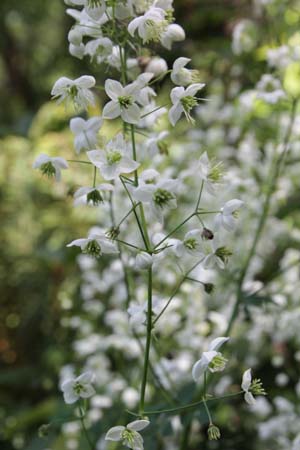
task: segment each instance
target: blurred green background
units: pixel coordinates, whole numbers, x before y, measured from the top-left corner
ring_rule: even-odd
[[[79,304],[77,267],[74,252],[66,251],[65,244],[93,223],[93,214],[81,216],[72,206],[72,194],[77,185],[68,174],[65,184],[57,185],[43,178],[30,167],[37,153],[52,152],[65,157],[73,154],[72,137],[68,129],[70,114],[62,107],[50,102],[50,92],[55,80],[63,75],[75,78],[85,73],[98,74],[85,58],[82,62],[69,56],[66,36],[73,22],[65,13],[65,5],[62,0],[0,0],[0,94],[1,98],[0,119],[0,234],[1,243],[0,264],[1,303],[0,318],[0,444],[1,450],[41,448],[36,433],[38,426],[48,420],[63,404],[57,393],[57,375],[59,370],[70,358],[72,337],[69,330],[61,326],[62,313],[67,314],[72,299],[72,313],[76,312],[76,300]],[[170,53],[161,53],[170,63],[180,54],[193,55],[194,65],[201,70],[204,78],[209,79],[212,74],[226,80],[231,54],[231,33],[233,25],[240,17],[247,17],[251,4],[248,0],[175,0],[177,21],[186,29],[187,41]],[[251,67],[249,78],[260,68],[258,64]],[[99,73],[97,79],[101,83],[101,72],[97,69]]]

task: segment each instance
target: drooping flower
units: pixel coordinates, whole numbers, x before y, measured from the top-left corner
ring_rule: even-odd
[[[170,76],[174,84],[181,86],[185,86],[190,85],[190,84],[199,82],[199,72],[200,71],[187,69],[185,66],[191,61],[191,59],[183,57],[179,57],[181,58],[176,59],[173,65],[173,68],[171,73]]]
[[[133,37],[137,29],[138,34],[143,41],[143,43],[154,42],[159,42],[161,38],[162,34],[166,29],[168,24],[167,20],[165,19],[166,13],[162,8],[152,7],[143,15],[135,18],[129,23],[128,27],[128,31]]]
[[[169,50],[171,50],[173,42],[177,42],[182,41],[185,39],[185,32],[183,28],[180,25],[176,24],[170,24],[170,26],[169,24],[164,32],[163,32],[160,40],[162,45]]]
[[[92,61],[96,61],[99,65],[103,62],[107,61],[108,57],[112,54],[113,44],[111,40],[109,38],[105,37],[99,37],[101,38],[94,39],[89,41],[85,46],[85,55],[86,55],[90,56],[91,60]]]
[[[89,234],[87,238],[77,239],[66,245],[68,247],[77,246],[81,248],[82,252],[91,256],[98,258],[103,254],[115,254],[119,253],[116,244],[110,241],[105,234],[101,231],[96,230],[94,231],[92,230]]]
[[[204,256],[202,246],[202,231],[199,229],[194,229],[187,232],[183,240],[184,241],[178,241],[174,246],[174,252],[176,256],[181,257],[187,254],[191,256],[198,257]]]
[[[75,136],[74,141],[74,145],[77,153],[91,149],[97,145],[97,135],[103,123],[102,117],[93,117],[87,120],[85,120],[79,117],[77,117],[70,120],[70,128],[72,132]]]
[[[54,85],[52,89],[51,94],[53,98],[57,98],[59,103],[69,100],[73,102],[76,108],[80,108],[87,109],[89,104],[95,105],[94,96],[90,89],[95,86],[96,82],[95,78],[91,76],[84,75],[74,80],[66,77],[62,77],[57,80]]]
[[[233,199],[225,203],[223,207],[220,209],[220,213],[219,213],[215,216],[214,223],[215,227],[217,230],[221,228],[222,227],[228,231],[231,231],[235,229],[237,213],[240,208],[244,205],[243,201],[237,199]]]
[[[115,80],[109,79],[105,83],[105,90],[107,94],[111,100],[105,106],[103,110],[103,118],[110,119],[114,119],[120,116],[126,122],[132,124],[138,124],[141,114],[140,109],[136,101],[140,90],[140,88],[138,84],[134,82],[124,87],[123,87],[121,83]]]
[[[84,6],[84,8],[87,14],[94,20],[99,20],[104,13],[106,9],[105,1],[103,0],[65,0],[66,3],[69,4],[76,6]]]
[[[90,205],[97,206],[104,201],[102,192],[105,191],[111,192],[114,188],[112,184],[104,183],[98,185],[94,187],[80,187],[74,194],[74,206],[80,205],[84,203]]]
[[[194,381],[198,381],[207,369],[208,370],[213,373],[223,371],[226,365],[227,361],[218,350],[223,344],[229,340],[229,337],[220,337],[213,340],[210,345],[208,351],[203,353],[200,359],[194,365],[192,370],[192,374]]]
[[[64,159],[60,157],[51,157],[45,154],[40,154],[36,159],[34,162],[32,167],[35,169],[40,169],[43,174],[49,177],[55,177],[56,181],[60,181],[61,177],[61,170],[67,169],[69,167],[67,161]]]
[[[218,239],[214,239],[207,242],[203,243],[203,251],[205,255],[202,265],[204,269],[211,269],[216,265],[223,270],[228,262],[228,258],[232,255],[232,251],[224,245],[219,245]]]
[[[167,179],[156,182],[156,184],[152,183],[141,185],[137,187],[132,189],[132,195],[135,200],[143,202],[149,204],[150,210],[155,218],[162,223],[163,221],[163,216],[165,212],[171,209],[175,209],[177,206],[176,196],[175,194],[178,188],[179,184],[178,180]]]
[[[150,423],[148,420],[137,420],[130,423],[125,426],[116,426],[111,428],[107,433],[105,437],[105,440],[117,441],[121,441],[123,445],[127,446],[133,450],[144,450],[143,442],[143,438],[139,432],[146,428]]]
[[[95,394],[95,390],[92,384],[94,376],[91,372],[85,372],[78,377],[66,380],[62,385],[61,389],[63,392],[64,399],[67,404],[72,404],[81,398],[85,399],[90,397]]]
[[[194,119],[192,118],[191,113],[192,109],[198,104],[198,100],[195,95],[201,89],[206,85],[202,83],[195,83],[186,88],[182,87],[177,87],[172,89],[171,94],[171,98],[173,105],[169,111],[169,119],[172,125],[174,126],[180,118],[183,113],[184,113],[188,121],[193,123]]]
[[[92,150],[87,152],[87,156],[94,165],[99,168],[101,174],[105,180],[112,180],[117,178],[120,174],[125,173],[130,173],[134,171],[139,167],[139,163],[138,163],[129,157],[130,147],[128,143],[124,140],[123,136],[120,132],[116,137],[111,140],[106,146],[104,150]]]
[[[196,169],[197,174],[201,180],[205,182],[205,186],[208,192],[213,195],[215,194],[215,188],[220,185],[223,177],[222,166],[222,162],[217,163],[215,164],[209,160],[207,153],[208,152],[204,152],[201,156],[195,169]]]
[[[256,400],[255,401],[254,395],[266,395],[266,393],[262,385],[262,382],[258,379],[256,379],[252,380],[252,378],[251,369],[247,369],[244,373],[243,375],[241,387],[245,394],[244,395],[245,401],[250,405],[251,405],[255,404]]]

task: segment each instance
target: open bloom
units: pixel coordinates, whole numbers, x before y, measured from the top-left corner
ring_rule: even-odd
[[[270,104],[275,104],[281,99],[286,98],[286,95],[282,88],[280,81],[269,74],[264,74],[256,86],[257,92],[257,98],[261,99]]]
[[[78,246],[81,248],[82,252],[94,257],[98,258],[103,254],[114,254],[119,253],[115,243],[111,242],[106,236],[103,232],[99,231],[91,232],[89,234],[87,238],[76,239],[67,245],[67,247]]]
[[[181,86],[186,86],[190,84],[195,83],[199,81],[199,73],[197,70],[193,70],[187,69],[185,66],[192,60],[184,57],[180,57],[175,60],[172,71],[170,75],[171,79],[172,80],[174,84]]]
[[[70,120],[70,128],[72,132],[75,136],[74,143],[77,154],[78,153],[83,150],[85,151],[92,148],[96,146],[97,142],[97,135],[102,125],[103,121],[101,117],[93,117],[87,120],[85,120],[79,117],[77,117]]]
[[[207,352],[203,352],[201,359],[197,361],[194,365],[192,370],[192,374],[194,381],[198,381],[207,369],[212,373],[216,372],[223,371],[226,365],[227,361],[218,350],[223,344],[229,340],[229,337],[221,337],[214,339],[211,343]]]
[[[174,126],[180,118],[183,113],[184,113],[188,121],[195,122],[191,115],[192,109],[198,104],[198,100],[195,95],[201,89],[206,85],[202,83],[195,83],[186,88],[182,87],[177,87],[172,89],[171,94],[171,98],[173,105],[169,111],[169,119],[172,125]]]
[[[133,37],[137,29],[138,34],[144,42],[142,43],[153,42],[159,42],[163,32],[165,31],[168,24],[167,20],[165,19],[166,13],[163,9],[155,7],[150,7],[150,9],[143,15],[135,18],[129,23],[128,27],[128,31]]]
[[[90,89],[95,86],[96,82],[95,78],[91,76],[84,75],[74,80],[66,77],[62,77],[57,80],[54,85],[52,89],[51,94],[54,98],[58,98],[58,102],[60,103],[66,100],[70,100],[74,102],[75,107],[80,108],[86,109],[90,103],[94,105],[94,96]]]
[[[76,378],[67,380],[62,384],[61,388],[63,392],[64,399],[67,404],[72,404],[76,402],[80,398],[88,398],[95,394],[95,390],[92,384],[94,376],[91,372],[85,372]]]
[[[204,152],[201,156],[199,160],[196,168],[197,174],[202,181],[204,181],[208,192],[213,195],[215,194],[215,187],[219,185],[222,180],[223,176],[222,169],[222,163],[220,162],[216,164],[210,161],[208,157],[207,152]]]
[[[174,246],[174,252],[176,256],[181,257],[187,254],[188,255],[198,257],[204,256],[202,246],[202,231],[199,229],[195,229],[186,233],[185,237],[184,237],[183,241],[178,240]]]
[[[222,245],[220,246],[217,239],[213,239],[203,243],[203,251],[205,255],[204,259],[202,264],[204,269],[212,269],[216,264],[220,269],[224,269],[229,258],[232,254],[231,250],[226,247],[227,246]]]
[[[149,152],[149,156],[152,157],[156,155],[157,154],[167,154],[168,150],[168,147],[165,141],[165,139],[169,136],[169,132],[167,131],[162,131],[162,132],[155,134],[148,138],[145,142],[145,146]]]
[[[236,223],[237,211],[243,206],[244,202],[240,200],[236,199],[234,199],[225,203],[218,214],[215,216],[214,223],[216,229],[218,229],[222,227],[228,231],[230,231],[234,230]]]
[[[116,118],[120,116],[124,121],[131,124],[138,124],[141,114],[139,106],[136,102],[138,95],[140,91],[140,86],[134,82],[124,87],[123,87],[121,83],[115,80],[109,79],[105,83],[105,90],[107,94],[111,100],[105,106],[103,110],[103,117],[107,119],[112,119]]]
[[[155,218],[162,223],[163,221],[163,213],[171,209],[175,209],[177,206],[176,196],[175,193],[178,187],[178,180],[166,179],[166,180],[162,180],[155,184],[143,184],[132,190],[132,195],[136,201],[140,201],[144,203],[148,203],[150,207],[150,210]]]
[[[262,382],[258,379],[256,379],[252,380],[251,369],[247,369],[244,373],[243,375],[241,387],[245,394],[244,395],[245,401],[250,405],[251,405],[255,404],[256,400],[255,401],[254,395],[266,395],[266,393],[262,385]]]
[[[66,3],[76,6],[84,6],[85,11],[92,19],[97,21],[102,16],[105,11],[106,7],[105,2],[104,0],[69,0],[67,1],[65,0]]]
[[[97,206],[104,201],[102,192],[108,191],[111,192],[114,188],[112,184],[105,183],[92,187],[80,187],[74,194],[74,205],[76,206],[84,203],[90,205]]]
[[[66,160],[60,157],[51,157],[45,154],[40,154],[36,159],[34,162],[32,167],[35,169],[40,169],[44,175],[49,176],[47,177],[52,177],[54,176],[57,181],[60,181],[61,177],[61,171],[62,169],[66,169],[68,168],[68,164]]]
[[[103,177],[107,180],[112,180],[118,177],[123,173],[129,173],[135,170],[139,167],[139,164],[128,156],[130,150],[130,146],[126,142],[120,132],[116,137],[109,142],[104,150],[92,150],[87,152],[87,155],[91,162],[97,167],[98,167]]]
[[[176,24],[169,24],[161,36],[160,41],[163,46],[169,50],[171,50],[173,42],[177,42],[182,41],[185,39],[185,32],[183,28],[180,25]]]
[[[91,61],[95,61],[99,64],[106,61],[111,54],[113,49],[113,44],[111,40],[109,38],[105,37],[101,37],[96,39],[91,40],[86,44],[85,49],[85,54],[90,56],[91,60]]]
[[[107,433],[104,440],[118,441],[122,441],[122,444],[134,450],[144,450],[143,442],[143,438],[139,432],[147,427],[151,423],[147,420],[138,420],[128,423],[126,427],[122,426],[116,426],[111,428]]]

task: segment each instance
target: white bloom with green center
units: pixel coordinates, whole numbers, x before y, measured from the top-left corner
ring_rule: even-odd
[[[136,302],[132,302],[130,306],[127,310],[129,317],[130,324],[135,327],[141,326],[145,326],[147,321],[148,301],[141,303]],[[154,316],[158,315],[161,310],[162,306],[162,299],[158,297],[154,296],[152,300],[152,313]]]
[[[86,55],[90,56],[91,60],[91,61],[95,61],[99,64],[106,62],[112,53],[113,45],[112,41],[109,38],[105,37],[95,39],[91,40],[86,44],[85,49],[85,55]]]
[[[168,152],[168,147],[165,141],[168,136],[169,136],[169,132],[167,131],[163,131],[159,133],[152,136],[145,140],[145,146],[147,150],[150,157],[152,157],[156,155],[157,154],[165,154],[165,156]]]
[[[67,404],[73,404],[81,398],[85,399],[90,397],[95,394],[95,390],[92,384],[94,376],[91,372],[86,372],[76,378],[67,380],[62,384],[61,389],[63,392],[64,399]]]
[[[173,68],[170,76],[173,83],[180,86],[185,86],[189,85],[193,83],[199,82],[199,72],[200,71],[187,69],[185,66],[191,61],[191,59],[183,57],[179,57],[181,58],[176,59],[173,65]]]
[[[82,108],[86,110],[89,104],[95,105],[94,96],[90,89],[95,86],[96,82],[95,77],[85,75],[73,80],[67,77],[62,77],[57,80],[54,85],[52,89],[51,93],[54,99],[58,99],[58,103],[65,101],[72,101],[75,107],[79,109]]]
[[[243,201],[236,199],[232,199],[224,204],[224,206],[220,209],[220,213],[217,214],[214,219],[214,224],[216,231],[222,227],[227,231],[231,231],[235,229],[237,216],[238,214],[238,210],[244,205]]]
[[[86,151],[93,148],[97,145],[98,138],[97,135],[101,127],[102,127],[103,121],[101,117],[93,117],[87,120],[85,120],[80,117],[77,117],[70,120],[70,128],[72,132],[75,136],[74,140],[74,144],[77,155],[82,151]]]
[[[164,213],[169,210],[176,209],[177,205],[176,196],[176,191],[178,190],[179,184],[178,180],[166,179],[159,182],[155,184],[150,183],[141,185],[135,188],[131,188],[133,198],[138,201],[140,201],[143,203],[149,204],[150,211],[154,217],[161,223],[163,222]]]
[[[144,450],[143,442],[143,438],[139,432],[146,428],[150,423],[148,420],[137,420],[128,424],[126,427],[122,426],[116,426],[111,428],[107,433],[104,440],[117,441],[121,441],[123,445],[127,446],[133,450]]]
[[[110,119],[114,119],[120,116],[124,122],[132,124],[136,124],[139,122],[141,114],[140,108],[137,103],[137,98],[140,92],[141,87],[138,83],[134,82],[124,87],[123,87],[121,83],[115,80],[109,79],[105,81],[105,90],[107,94],[111,100],[105,106],[103,110],[103,118]]]
[[[195,257],[199,257],[204,256],[202,245],[203,240],[202,239],[202,230],[198,229],[194,229],[187,232],[183,240],[183,241],[178,240],[174,246],[174,252],[177,257],[182,257],[186,255],[194,256]]]
[[[120,174],[133,172],[141,165],[129,157],[131,153],[131,146],[124,140],[123,135],[120,133],[106,145],[105,150],[92,150],[87,152],[87,155],[91,162],[99,169],[101,174],[105,180],[113,180],[119,177]]]
[[[163,33],[167,30],[168,23],[165,17],[166,13],[162,8],[152,7],[143,15],[135,18],[129,23],[128,27],[128,31],[133,38],[136,31],[144,43],[153,42],[159,42]]]
[[[73,6],[83,6],[85,10],[89,17],[90,17],[94,20],[96,20],[100,19],[103,14],[105,13],[106,8],[105,1],[103,0],[65,0],[65,3],[69,4]]]
[[[213,373],[216,372],[220,372],[224,370],[226,365],[227,361],[218,350],[223,344],[229,340],[229,337],[220,337],[213,340],[210,345],[208,351],[203,353],[200,359],[194,365],[192,369],[192,375],[195,382],[199,381],[202,375],[208,370]]]
[[[173,42],[177,42],[182,41],[185,39],[185,32],[183,28],[180,25],[176,24],[170,24],[162,34],[160,41],[163,46],[169,50],[171,50]]]
[[[74,206],[85,204],[96,206],[104,202],[103,192],[111,192],[114,190],[114,186],[112,184],[104,183],[98,185],[94,187],[80,187],[74,194]]]
[[[196,168],[196,172],[200,179],[205,182],[205,186],[207,190],[211,195],[215,195],[215,188],[221,184],[223,177],[222,162],[220,162],[215,164],[209,160],[207,153],[208,152],[204,152],[201,156],[199,160]]]
[[[219,245],[218,239],[214,239],[209,241],[203,242],[203,251],[205,256],[202,265],[204,269],[211,269],[215,267],[213,266],[217,266],[223,270],[228,262],[228,258],[233,254],[227,247],[223,245]]]
[[[87,238],[83,238],[77,239],[68,244],[67,247],[77,246],[81,248],[82,252],[88,255],[93,257],[98,258],[103,254],[115,254],[119,253],[116,244],[110,241],[103,232],[99,231],[90,232]]]
[[[257,92],[257,98],[262,100],[270,104],[276,104],[280,100],[286,98],[286,95],[282,88],[280,81],[269,74],[264,74],[259,81],[256,86]]]
[[[170,123],[174,126],[180,118],[182,114],[185,114],[187,120],[193,123],[194,119],[192,118],[191,113],[192,109],[198,104],[198,100],[196,97],[196,93],[206,85],[202,83],[195,83],[186,88],[182,87],[177,87],[172,89],[171,94],[171,98],[173,105],[169,111],[169,117]]]
[[[39,169],[45,175],[51,178],[51,177],[55,177],[56,181],[60,181],[61,177],[61,170],[68,169],[68,164],[66,160],[60,157],[51,157],[45,154],[40,154],[36,159],[34,162],[32,167],[35,169]]]
[[[246,402],[250,405],[254,405],[256,401],[254,397],[254,395],[266,395],[266,393],[262,385],[262,382],[258,379],[256,379],[252,380],[252,378],[251,369],[247,369],[244,373],[243,375],[241,387],[244,392],[244,397]]]

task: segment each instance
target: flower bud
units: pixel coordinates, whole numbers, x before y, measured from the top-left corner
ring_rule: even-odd
[[[208,436],[209,440],[216,440],[220,439],[221,435],[220,430],[218,427],[211,423],[209,426],[208,431]]]
[[[135,264],[136,268],[140,270],[144,270],[148,269],[152,266],[153,262],[153,259],[151,255],[145,252],[139,252],[136,257]]]
[[[214,233],[209,229],[205,227],[204,227],[202,231],[202,234],[201,235],[203,239],[208,240],[212,240],[214,237]]]
[[[69,47],[69,51],[71,55],[79,59],[83,59],[85,51],[85,47],[84,44],[81,44],[77,46],[72,44],[70,44]]]
[[[162,58],[158,57],[154,57],[153,59],[152,57],[146,67],[145,71],[148,72],[153,73],[155,77],[162,75],[162,74],[168,70],[168,66],[166,61]]]
[[[204,283],[204,289],[207,294],[211,294],[214,290],[215,287],[214,284],[210,283]]]
[[[77,28],[73,28],[69,31],[68,35],[68,39],[69,43],[73,44],[75,46],[80,46],[82,42],[82,35],[81,31]]]
[[[40,426],[38,430],[38,436],[41,438],[43,438],[49,435],[50,430],[51,426],[51,424],[44,424]]]
[[[111,240],[116,240],[120,232],[119,228],[115,227],[111,227],[106,233],[106,237]]]

